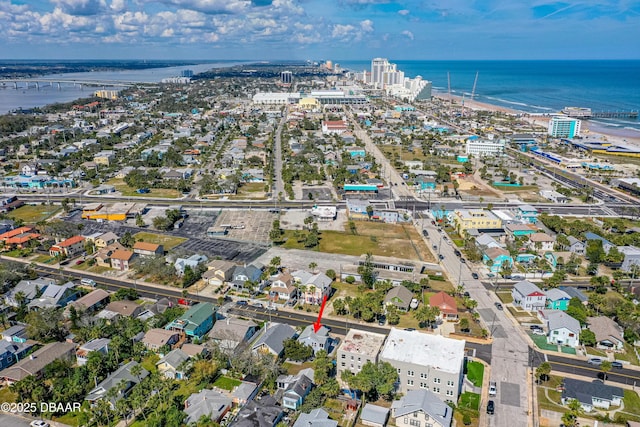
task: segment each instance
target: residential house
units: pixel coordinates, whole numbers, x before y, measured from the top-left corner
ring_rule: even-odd
[[[142,342],[145,346],[148,349],[155,352],[159,351],[163,346],[173,347],[177,343],[180,341],[180,333],[176,331],[163,329],[159,328],[154,328],[148,330],[145,334]]]
[[[94,258],[96,262],[96,265],[110,268],[112,267],[111,260],[111,256],[117,251],[128,251],[125,247],[118,242],[116,242],[106,247],[101,249],[96,252]]]
[[[28,338],[27,329],[25,325],[19,324],[10,327],[1,332],[2,340],[9,342],[19,343],[23,343],[27,342]]]
[[[531,224],[522,224],[514,223],[512,224],[506,224],[505,229],[510,235],[514,237],[527,236],[535,233],[538,231],[537,227]]]
[[[566,249],[569,251],[578,255],[584,255],[585,253],[586,247],[585,243],[581,241],[573,236],[568,236],[569,245]]]
[[[208,284],[216,286],[220,286],[229,281],[233,277],[233,273],[236,266],[234,263],[228,261],[222,260],[214,260],[207,264],[208,270],[201,277],[208,282]]]
[[[261,280],[262,268],[259,267],[253,264],[242,266],[236,266],[233,271],[232,280],[233,287],[238,290],[244,290],[247,283],[251,283],[255,285],[259,284]],[[249,286],[249,290],[253,287]]]
[[[310,413],[301,413],[292,427],[337,427],[338,422],[329,418],[329,414],[323,409],[320,408],[312,410]]]
[[[618,248],[619,252],[623,254],[624,258],[620,270],[627,272],[632,272],[633,266],[640,267],[640,248],[633,246],[619,246]]]
[[[445,321],[458,321],[458,315],[457,304],[455,298],[442,291],[431,296],[428,304],[432,307],[438,307],[440,311],[440,317]]]
[[[110,245],[114,243],[118,242],[119,236],[112,232],[107,232],[102,234],[94,239],[94,244],[96,248],[101,249]]]
[[[24,358],[13,365],[0,371],[0,379],[4,379],[8,384],[12,384],[25,378],[32,375],[39,378],[45,368],[54,361],[58,359],[72,361],[74,356],[76,345],[72,343],[64,342],[55,342],[46,345],[32,353],[28,358]]]
[[[386,427],[389,415],[390,409],[388,408],[372,404],[373,403],[367,403],[362,409],[360,416],[360,423],[366,426],[375,427]]]
[[[232,408],[232,399],[218,391],[204,389],[199,392],[190,395],[185,402],[183,411],[188,415],[183,422],[188,425],[197,423],[203,416],[211,420],[216,423],[220,423],[225,414]]]
[[[113,301],[108,304],[102,311],[98,313],[97,317],[107,320],[111,320],[115,319],[119,317],[127,317],[134,318],[140,315],[144,309],[141,305],[139,305],[132,301],[122,300],[120,301]]]
[[[4,340],[0,340],[0,370],[8,367],[12,365],[25,357],[27,353],[32,347],[32,345],[27,343],[15,342]]]
[[[546,307],[546,294],[534,284],[525,280],[515,284],[512,291],[513,305],[527,311],[535,312]]]
[[[398,285],[391,288],[387,293],[383,301],[385,306],[389,305],[393,305],[397,308],[402,311],[409,311],[410,306],[411,302],[414,297],[412,292],[402,285]]]
[[[524,223],[535,224],[537,223],[538,211],[535,207],[527,204],[519,205],[516,210],[515,215],[517,219]]]
[[[292,275],[298,286],[300,294],[300,299],[304,302],[302,303],[317,305],[321,304],[324,298],[328,298],[332,292],[331,283],[334,281],[323,273],[314,274],[308,277],[305,271],[297,271],[292,273]]]
[[[47,278],[39,278],[32,280],[21,280],[15,287],[5,294],[5,303],[10,306],[18,308],[21,303],[26,304],[30,302],[46,290],[48,286],[56,284],[55,280]]]
[[[30,242],[35,241],[40,238],[40,234],[34,232],[34,227],[29,227],[23,226],[6,232],[0,235],[0,241],[4,242],[5,248],[18,248],[20,249],[28,246]]]
[[[258,353],[269,353],[277,357],[278,357],[284,352],[284,342],[288,339],[293,338],[296,334],[295,329],[286,324],[273,323],[269,322],[265,326],[260,335],[252,345],[252,351]]]
[[[444,427],[450,427],[452,422],[452,415],[453,411],[450,406],[441,400],[436,393],[431,392],[427,386],[426,388],[417,390],[411,390],[398,400],[392,402],[391,411],[391,416],[395,421],[397,427],[423,426]]]
[[[505,246],[496,240],[489,234],[484,233],[476,237],[475,241],[476,245],[480,248],[502,248]]]
[[[213,327],[215,312],[215,307],[212,303],[204,302],[193,306],[181,316],[170,323],[164,328],[168,330],[173,330],[185,333],[188,337],[200,339]]]
[[[149,372],[140,366],[140,373],[136,373],[134,368],[140,365],[135,360],[122,365],[115,371],[88,393],[85,399],[93,406],[100,400],[108,398],[108,402],[112,408],[115,408],[115,403],[120,399],[127,396],[133,387],[149,375]],[[115,387],[117,391],[114,397],[110,397],[109,391]]]
[[[239,411],[233,424],[233,427],[275,427],[284,415],[283,409],[272,396],[267,395],[258,400],[251,400]]]
[[[110,294],[106,291],[102,289],[96,289],[68,304],[64,312],[65,317],[70,318],[70,308],[72,307],[79,313],[91,313],[96,311],[107,304],[109,303]]]
[[[184,379],[188,378],[187,373],[187,368],[185,364],[190,357],[180,349],[174,349],[161,358],[156,364],[159,374],[170,379]]]
[[[315,332],[315,325],[308,325],[298,337],[297,341],[305,345],[310,346],[313,350],[314,354],[321,350],[325,350],[327,353],[331,353],[330,349],[332,341],[329,335],[329,329],[323,325]]]
[[[84,252],[84,248],[85,240],[84,236],[77,235],[51,246],[49,252],[51,256],[59,256],[72,257],[83,252]]]
[[[488,266],[490,271],[494,274],[498,274],[504,264],[510,267],[513,266],[513,259],[508,251],[504,249],[500,248],[488,248],[483,251],[483,262]]]
[[[129,271],[136,254],[129,250],[117,250],[112,253],[110,257],[111,263],[111,268],[122,271]]]
[[[190,357],[202,356],[206,356],[210,353],[208,349],[204,346],[199,344],[186,343],[182,345],[181,350]]]
[[[295,281],[292,275],[286,272],[280,274],[271,282],[271,286],[269,296],[271,300],[276,301],[281,301],[285,302],[297,297],[297,289],[295,285],[294,286]]]
[[[575,319],[566,313],[561,311],[553,310],[541,310],[537,313],[541,321],[546,324],[548,331],[547,338],[547,342],[551,344],[564,345],[570,346],[576,348],[579,344],[579,337],[581,329],[580,323]]]
[[[529,235],[529,248],[534,251],[539,252],[553,251],[555,242],[555,238],[552,237],[545,233],[536,233]]]
[[[283,407],[294,410],[298,410],[307,395],[311,390],[314,384],[313,382],[314,372],[311,368],[301,370],[297,375],[281,375],[277,378],[276,383],[278,391],[276,395],[281,399],[281,403]]]
[[[390,332],[379,357],[381,362],[388,362],[397,370],[398,376],[397,391],[406,394],[409,390],[429,389],[434,393],[447,401],[457,402],[462,386],[464,361],[465,357],[465,341],[447,338],[443,336],[392,328]]]
[[[610,249],[615,246],[615,245],[606,239],[599,235],[591,232],[585,232],[584,236],[587,242],[585,242],[585,252],[586,250],[586,246],[588,245],[588,241],[594,240],[598,240],[602,242],[602,245],[604,252],[608,254]]]
[[[545,292],[546,296],[546,308],[553,310],[558,310],[567,311],[571,297],[567,293],[560,289],[556,288],[552,288]]]
[[[346,153],[349,155],[352,160],[361,160],[365,159],[366,151],[365,147],[354,146],[350,146],[345,148]]]
[[[34,310],[52,307],[65,307],[70,302],[74,301],[79,297],[80,293],[75,287],[74,282],[69,282],[62,285],[57,285],[55,284],[49,285],[39,297],[32,300],[28,305],[29,309]]]
[[[571,378],[565,378],[563,381],[563,387],[561,400],[562,404],[567,405],[571,400],[575,400],[579,401],[583,410],[588,413],[595,408],[608,410],[613,406],[620,406],[624,397],[624,393],[622,388],[605,384],[601,381],[595,380],[591,382],[583,381]]]
[[[386,335],[355,329],[350,329],[337,350],[336,363],[336,377],[339,382],[343,371],[348,371],[357,374],[368,361],[374,364],[378,364],[378,356],[384,342]]]
[[[183,276],[185,267],[189,266],[192,270],[196,270],[199,264],[205,263],[209,260],[205,255],[195,254],[187,258],[177,258],[174,264],[174,267],[178,275]]]
[[[213,341],[217,343],[222,350],[231,351],[235,350],[241,343],[246,342],[254,335],[258,328],[257,324],[252,321],[233,317],[227,317],[227,318],[217,320],[208,335]]]
[[[98,338],[89,341],[79,347],[76,351],[76,360],[78,365],[81,366],[86,364],[88,360],[90,352],[95,352],[100,353],[104,355],[108,354],[109,350],[109,345],[112,339],[104,338]]]
[[[111,162],[115,159],[115,156],[114,151],[110,150],[106,150],[96,153],[94,156],[93,162],[97,165],[109,166]]]
[[[574,287],[568,286],[561,286],[557,289],[559,289],[563,291],[570,296],[571,299],[576,298],[584,305],[588,305],[588,297],[578,289]]]
[[[587,319],[588,329],[592,331],[596,337],[596,347],[602,349],[620,351],[624,349],[624,341],[621,327],[611,318],[603,316],[599,316],[595,317],[588,317]]]

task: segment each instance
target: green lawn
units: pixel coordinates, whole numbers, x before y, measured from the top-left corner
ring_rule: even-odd
[[[484,366],[482,363],[473,361],[467,363],[467,378],[477,387],[482,387],[483,381]]]
[[[124,181],[123,179],[114,178],[106,182],[106,184],[115,186],[116,191],[120,191],[122,195],[128,197],[149,197],[172,198],[176,198],[181,197],[181,193],[176,189],[149,188],[149,193],[145,193],[143,194],[137,193],[137,189],[129,187]]]
[[[241,382],[242,381],[231,378],[223,376],[221,376],[215,381],[213,385],[216,387],[230,391],[234,390],[233,389],[241,384]]]
[[[638,365],[638,360],[635,353],[633,349],[633,346],[625,342],[624,347],[625,352],[616,354],[616,359],[623,361],[627,361],[631,363],[631,364]]]
[[[73,411],[58,417],[53,417],[53,420],[59,423],[72,426],[79,426],[80,424],[80,412],[73,412]]]
[[[587,354],[590,355],[594,356],[605,357],[606,359],[607,355],[606,352],[590,347],[587,346],[586,349]]]
[[[160,359],[160,357],[156,354],[150,354],[150,355],[144,358],[141,363],[141,366],[145,369],[150,372],[155,372],[156,370],[156,364]]]
[[[0,389],[0,402],[15,402],[15,401],[18,396],[17,394],[10,391],[8,387],[4,387]]]
[[[630,390],[624,390],[624,411],[629,413],[636,414],[640,414],[640,398],[637,392]]]
[[[57,213],[61,210],[61,206],[45,205],[25,205],[11,212],[7,215],[13,219],[20,219],[29,224],[34,224],[40,221],[46,220]]]
[[[36,262],[48,264],[55,263],[56,261],[55,257],[52,257],[48,255],[37,255],[36,257],[31,260],[34,262]]]
[[[478,393],[466,392],[461,394],[460,398],[459,407],[464,408],[470,408],[475,410],[479,410],[480,396]]]
[[[506,292],[500,291],[502,292],[497,292],[496,294],[503,304],[508,304],[513,302],[513,297],[511,292]]]
[[[139,232],[133,236],[136,241],[142,241],[150,243],[161,244],[163,245],[165,252],[175,247],[188,240],[189,239],[180,237],[168,235],[158,234],[147,232]]]
[[[557,351],[558,346],[557,345],[549,344],[547,342],[547,338],[546,336],[536,335],[530,334],[531,339],[533,340],[537,347],[544,350],[553,351]]]
[[[562,346],[561,348],[561,352],[567,354],[571,354],[575,355],[576,353],[576,352],[575,348],[570,347],[566,346]]]

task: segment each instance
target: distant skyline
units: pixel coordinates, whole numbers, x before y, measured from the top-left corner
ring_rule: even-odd
[[[541,0],[409,0],[403,1],[381,0],[0,0],[0,59],[200,59],[207,60],[256,59],[305,59],[362,60],[380,56],[393,60],[536,59],[640,59],[640,0],[587,0],[572,2]]]

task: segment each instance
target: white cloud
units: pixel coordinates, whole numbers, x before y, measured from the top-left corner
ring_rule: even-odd
[[[189,9],[209,14],[224,14],[228,13],[237,14],[245,13],[251,6],[251,0],[143,0],[149,3],[163,3],[169,5],[176,6],[180,8]]]
[[[352,35],[356,28],[352,25],[348,25],[336,24],[333,28],[332,33],[332,37],[335,38],[345,38],[351,35]]]
[[[373,25],[373,21],[372,21],[368,19],[367,20],[361,21],[360,24],[360,28],[365,32],[373,32],[374,30]]]
[[[408,38],[408,39],[413,40],[414,40],[414,36],[412,32],[408,30],[405,30],[400,33]]]
[[[121,12],[125,11],[127,7],[126,0],[112,0],[110,7],[111,10],[115,12]]]
[[[52,0],[52,3],[56,5],[62,11],[71,15],[94,15],[98,14],[106,8],[105,0]]]
[[[399,10],[398,13],[399,14],[403,16],[409,15],[410,11],[406,9],[401,9],[403,10]]]

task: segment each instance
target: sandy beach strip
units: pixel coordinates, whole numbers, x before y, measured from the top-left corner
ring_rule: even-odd
[[[605,126],[596,122],[587,120],[582,120],[581,129],[581,135],[586,141],[593,140],[603,140],[614,143],[625,145],[632,145],[640,147],[640,132],[622,127],[618,128]],[[468,99],[464,99],[464,105],[465,109],[505,113],[519,116],[533,124],[546,127],[551,118],[549,115],[535,114],[523,111]],[[433,96],[440,99],[445,102],[453,101],[455,106],[459,108],[462,106],[463,98],[459,96],[442,93],[438,93]]]

